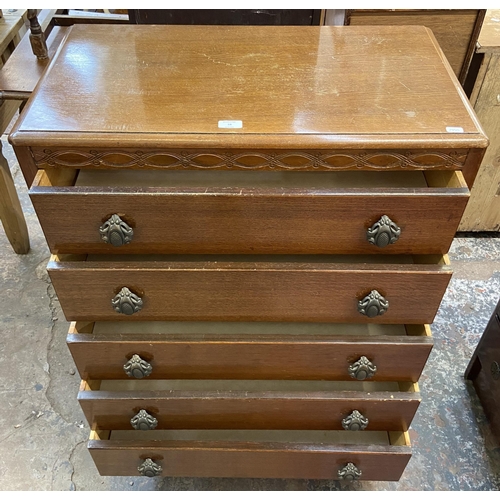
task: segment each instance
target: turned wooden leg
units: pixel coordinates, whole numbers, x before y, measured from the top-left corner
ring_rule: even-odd
[[[39,59],[48,59],[48,51],[46,43],[45,36],[39,23],[37,16],[37,9],[28,9],[28,18],[30,22],[30,33],[29,37],[32,48],[34,55]]]
[[[30,247],[28,230],[8,163],[2,152],[2,144],[0,140],[0,220],[2,221],[5,232],[15,252],[19,254],[24,254],[28,252]]]

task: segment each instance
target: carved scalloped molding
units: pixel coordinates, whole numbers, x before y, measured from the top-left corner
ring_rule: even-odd
[[[464,167],[467,151],[454,151],[447,153],[439,151],[406,152],[384,151],[363,152],[330,151],[324,152],[288,151],[279,153],[254,151],[234,152],[194,151],[196,152],[157,150],[153,151],[101,150],[55,150],[45,149],[32,152],[37,166],[66,167],[79,168],[83,167],[126,168],[135,167],[177,169],[219,169],[254,170],[262,169],[281,170],[306,170],[389,169],[404,169],[408,168],[423,169],[443,168],[448,169],[460,169]]]

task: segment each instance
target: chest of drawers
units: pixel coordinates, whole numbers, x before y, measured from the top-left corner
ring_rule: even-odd
[[[53,254],[47,269],[70,327],[67,343],[83,381],[77,398],[92,429],[88,445],[100,474],[334,479],[399,480],[412,452],[407,432],[420,402],[418,380],[432,347],[430,327],[452,273],[446,254],[464,210],[487,139],[430,31],[422,27],[362,27],[73,26],[10,137],[30,188],[30,195]]]

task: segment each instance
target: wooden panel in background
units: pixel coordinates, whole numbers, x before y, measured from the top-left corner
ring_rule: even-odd
[[[456,75],[462,84],[464,83],[486,10],[460,9],[430,9],[426,10],[410,9],[383,10],[357,9],[346,11],[346,24],[353,26],[360,25],[406,25],[410,26],[421,25],[431,29]]]
[[[484,155],[476,178],[471,190],[471,197],[459,226],[459,231],[500,231],[500,39],[497,34],[500,30],[500,10],[490,10],[487,17],[488,22],[484,25],[480,37],[484,44],[478,49],[481,53],[482,61],[471,96],[471,102],[478,117],[484,129],[490,140],[490,144]]]

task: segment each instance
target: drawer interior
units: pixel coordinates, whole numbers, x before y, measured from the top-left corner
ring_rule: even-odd
[[[103,439],[110,440],[139,441],[144,442],[145,438],[149,441],[189,441],[248,442],[297,444],[304,443],[329,444],[368,445],[385,445],[410,446],[410,440],[407,432],[395,431],[391,432],[381,431],[366,431],[360,432],[338,431],[306,430],[242,430],[225,429],[221,430],[154,430],[148,431],[146,436],[144,431],[126,430],[115,430],[111,431],[101,430],[92,430],[90,436],[91,441]]]
[[[165,322],[159,321],[137,322],[125,322],[100,321],[96,322],[72,322],[69,333],[85,333],[100,336],[115,334],[132,335],[136,334],[209,335],[227,334],[244,335],[288,335],[292,336],[301,335],[331,335],[375,337],[380,336],[414,336],[431,337],[430,328],[426,325],[405,325],[395,324],[391,325],[346,323],[345,324],[329,323],[257,322],[185,322],[179,321]]]
[[[177,380],[170,379],[162,380],[139,380],[127,379],[125,380],[110,380],[82,381],[81,390],[94,390],[119,392],[138,391],[165,391],[194,392],[209,392],[214,393],[238,391],[243,393],[258,392],[291,393],[312,393],[323,392],[334,393],[346,391],[350,391],[366,393],[385,392],[395,393],[402,392],[419,393],[418,383],[394,382],[346,381],[302,380],[191,380],[187,379]]]
[[[467,185],[460,171],[394,171],[380,172],[358,171],[322,172],[278,172],[256,171],[215,171],[143,170],[121,169],[112,170],[98,169],[48,169],[39,171],[32,187],[54,186],[58,187],[133,188],[174,188],[183,189],[194,188],[273,189],[331,190],[354,189],[408,189],[425,190],[429,188],[467,189]]]
[[[450,266],[448,255],[411,255],[401,254],[389,255],[385,254],[365,255],[228,255],[208,255],[136,254],[123,254],[119,255],[109,254],[60,254],[51,256],[50,262],[108,262],[113,263],[124,262],[148,262],[171,263],[172,267],[190,263],[194,266],[203,265],[236,267],[240,264],[248,269],[248,264],[265,265],[274,264],[278,266],[292,264],[299,266],[315,266],[319,264],[344,265],[383,265],[404,264],[408,265],[421,264],[445,266]]]

